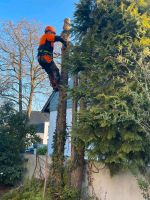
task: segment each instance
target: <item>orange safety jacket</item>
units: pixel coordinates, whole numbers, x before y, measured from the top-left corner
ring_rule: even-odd
[[[47,33],[43,35],[40,40],[38,51],[38,56],[49,55],[52,59],[53,57],[53,52],[54,46],[54,42],[60,42],[66,47],[67,45],[65,40],[59,36],[54,35],[56,34],[51,33]]]

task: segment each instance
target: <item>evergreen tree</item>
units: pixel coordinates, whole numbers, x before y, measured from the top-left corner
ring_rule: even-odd
[[[144,0],[136,1],[122,1],[118,0],[112,1],[88,1],[81,0],[77,6],[74,23],[76,38],[80,42],[71,50],[70,59],[74,65],[72,71],[79,71],[83,68],[82,78],[86,77],[87,81],[82,81],[82,84],[72,91],[75,94],[85,98],[88,108],[86,111],[80,112],[79,117],[78,124],[73,131],[75,135],[85,142],[86,152],[90,159],[99,160],[106,164],[110,168],[112,172],[116,172],[120,169],[129,168],[136,168],[143,169],[149,161],[149,108],[150,104],[149,91],[149,78],[147,73],[149,73],[150,39],[150,18],[148,14],[148,10]],[[85,21],[87,21],[87,26],[85,29]]]
[[[38,139],[35,135],[35,130],[32,126],[27,124],[28,120],[26,116],[15,111],[12,104],[8,103],[7,103],[0,107],[0,167],[0,184],[9,185],[14,185],[21,179],[23,171],[23,158],[21,154],[24,150],[26,146],[30,143],[34,142]]]

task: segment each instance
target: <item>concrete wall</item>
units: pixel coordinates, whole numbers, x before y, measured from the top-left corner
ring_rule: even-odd
[[[31,179],[33,175],[36,163],[36,156],[32,154],[24,154],[25,162],[24,166],[25,168],[25,172],[24,177],[27,178]]]
[[[121,173],[112,177],[111,177],[108,169],[104,168],[105,167],[99,164],[95,166],[87,164],[85,170],[85,174],[83,182],[83,192],[85,196],[88,192],[91,196],[97,196],[97,199],[95,198],[97,200],[144,200],[144,198],[142,197],[140,189],[138,187],[136,179],[132,174],[128,173]],[[36,172],[34,172],[36,164],[36,156],[34,155],[29,154],[25,154],[25,158],[29,159],[26,163],[27,171],[25,175],[26,178],[31,178],[34,173],[36,177],[39,178],[43,179],[45,174],[45,163],[46,157],[44,156],[40,156],[41,159],[39,160],[40,164],[38,163],[37,165]],[[51,163],[51,159],[49,156],[48,162],[49,164]],[[41,173],[39,165],[40,166],[41,166],[42,173]]]
[[[33,177],[41,179],[44,179],[45,178],[46,170],[45,172],[46,168],[46,156],[41,156],[43,155],[36,157],[36,155],[32,154],[24,154],[24,157],[26,161],[24,165],[25,169],[24,178],[27,179],[31,179]],[[51,162],[51,158],[49,156],[48,158],[48,164],[52,163]]]
[[[144,200],[144,199],[138,186],[136,178],[130,173],[129,172],[125,173],[121,173],[117,175],[111,176],[108,169],[104,168],[100,164],[95,168],[93,165],[92,169],[89,170],[89,167],[87,165],[86,168],[85,179],[83,184],[83,191],[85,190],[84,188],[89,188],[88,191],[91,197],[92,196],[96,196],[97,198],[97,200]],[[91,175],[88,171],[92,171]],[[98,167],[101,170],[97,170]]]

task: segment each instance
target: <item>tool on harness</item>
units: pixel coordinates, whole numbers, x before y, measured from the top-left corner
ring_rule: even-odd
[[[38,56],[42,56],[46,54],[53,58],[53,53],[49,51],[45,50],[38,50]]]

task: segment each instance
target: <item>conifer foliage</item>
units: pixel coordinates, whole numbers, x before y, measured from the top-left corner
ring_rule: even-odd
[[[16,112],[14,109],[13,104],[9,103],[6,103],[0,107],[0,167],[0,184],[3,185],[14,185],[20,181],[23,173],[24,168],[23,167],[23,161],[24,161],[22,153],[24,152],[26,146],[38,140],[38,138],[36,135],[35,128],[32,126],[28,124],[28,120],[26,115],[22,113]]]
[[[149,115],[150,107],[149,88],[150,80],[149,82],[150,52],[150,18],[146,1],[142,0],[136,2],[132,1],[121,0],[109,1],[81,0],[76,9],[74,23],[74,33],[78,42],[72,49],[70,55],[70,59],[73,66],[71,72],[83,71],[80,75],[83,80],[86,76],[86,82],[81,80],[81,84],[73,90],[73,95],[77,95],[85,98],[87,105],[87,110],[79,113],[77,126],[74,129],[72,133],[84,141],[87,155],[91,159],[100,161],[106,164],[114,174],[117,170],[133,168],[144,169],[150,160],[149,153],[150,151],[149,146],[150,142]]]

